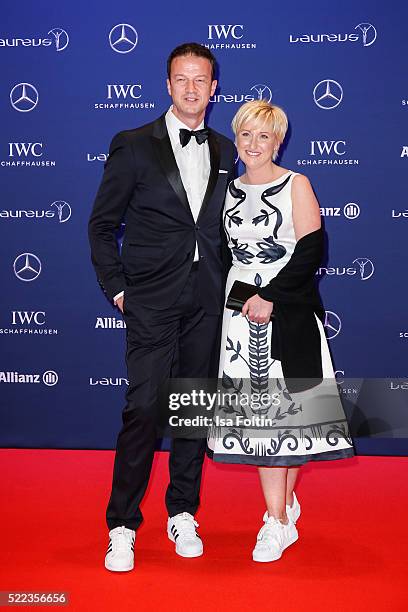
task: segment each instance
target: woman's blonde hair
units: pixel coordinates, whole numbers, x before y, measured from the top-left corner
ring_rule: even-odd
[[[235,135],[239,132],[243,124],[253,120],[262,125],[267,125],[274,135],[280,145],[284,141],[288,126],[288,120],[286,114],[279,106],[273,105],[265,100],[254,100],[245,103],[239,108],[231,123],[232,129]],[[277,155],[277,151],[273,158],[275,159]]]

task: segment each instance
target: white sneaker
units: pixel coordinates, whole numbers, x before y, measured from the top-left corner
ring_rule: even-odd
[[[201,556],[203,553],[203,545],[200,536],[197,534],[196,529],[199,525],[191,514],[187,512],[182,512],[168,519],[167,526],[167,533],[170,540],[176,543],[175,552],[182,557],[191,558]]]
[[[252,557],[254,561],[261,562],[268,562],[277,560],[281,557],[284,550],[298,539],[298,532],[293,522],[289,519],[288,524],[284,525],[276,518],[268,516],[268,512],[266,512],[263,518],[265,524],[260,530],[257,537],[257,542],[253,551]]]
[[[133,570],[134,566],[134,553],[135,531],[122,526],[112,529],[109,533],[109,537],[110,539],[106,556],[105,557],[105,568],[111,571],[121,572]]]
[[[301,508],[295,493],[293,493],[293,496],[294,500],[292,506],[286,505],[286,513],[289,519],[290,519],[295,525],[301,513]]]

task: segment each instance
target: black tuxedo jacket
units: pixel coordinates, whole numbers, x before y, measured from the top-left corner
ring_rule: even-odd
[[[121,132],[113,138],[102,181],[97,194],[89,223],[89,234],[92,260],[100,283],[110,300],[122,290],[140,303],[154,309],[163,310],[171,306],[179,296],[187,280],[194,258],[196,239],[199,251],[199,281],[201,304],[208,314],[218,314],[223,307],[223,289],[222,240],[225,240],[221,222],[221,214],[227,186],[234,177],[234,145],[229,139],[211,129],[208,139],[211,169],[208,184],[197,222],[193,218],[170,142],[164,114],[158,119],[139,128]],[[121,254],[118,249],[116,235],[123,220],[126,224]]]

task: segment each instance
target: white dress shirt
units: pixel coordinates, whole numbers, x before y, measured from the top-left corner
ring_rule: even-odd
[[[186,192],[192,215],[195,222],[197,220],[205,194],[210,174],[210,160],[208,140],[199,146],[194,136],[193,136],[185,147],[181,146],[179,134],[180,129],[186,129],[190,130],[190,128],[179,120],[172,111],[174,106],[171,106],[165,116],[166,125],[168,132],[171,144],[184,188]],[[199,261],[198,246],[196,242],[195,250],[194,261]],[[114,302],[125,294],[123,291],[114,297]],[[194,129],[197,130],[204,128],[204,120]]]

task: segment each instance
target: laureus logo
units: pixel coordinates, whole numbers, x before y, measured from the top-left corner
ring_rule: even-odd
[[[373,276],[375,268],[373,263],[370,259],[366,258],[356,258],[352,263],[356,264],[356,268],[360,275],[361,280],[365,281],[369,279]]]
[[[222,94],[216,94],[209,99],[210,103],[244,103],[249,101],[266,99],[266,101],[270,102],[272,98],[272,90],[268,85],[264,84],[256,84],[251,86],[247,94],[242,93]]]
[[[0,38],[0,47],[21,47],[19,46],[28,47],[54,47],[58,53],[66,49],[69,43],[69,36],[66,30],[59,27],[50,29],[47,34],[52,37],[48,38],[37,37],[37,38],[18,37],[14,38]]]
[[[58,217],[60,223],[64,223],[68,221],[70,219],[72,212],[71,207],[68,202],[64,201],[54,201],[51,205],[51,207],[55,207]]]
[[[373,262],[367,258],[357,258],[351,263],[355,266],[320,267],[315,275],[320,276],[342,276],[346,278],[352,277],[359,278],[363,281],[370,279],[373,276],[375,269]]]
[[[377,30],[373,24],[367,22],[363,22],[354,27],[354,31],[348,32],[304,33],[295,35],[290,33],[288,42],[297,44],[301,43],[306,44],[320,44],[324,43],[328,44],[343,43],[357,43],[361,41],[364,47],[369,47],[377,40]]]
[[[66,49],[69,43],[69,36],[65,29],[59,28],[52,28],[48,33],[54,37],[54,41],[57,52],[60,52]]]
[[[360,30],[362,34],[363,47],[368,47],[372,45],[376,41],[377,37],[377,30],[372,24],[368,23],[359,23],[355,28],[356,30]]]
[[[264,84],[257,84],[253,86],[252,86],[250,90],[254,95],[256,100],[263,100],[263,99],[269,102],[272,100],[272,91],[269,86],[268,86]]]

